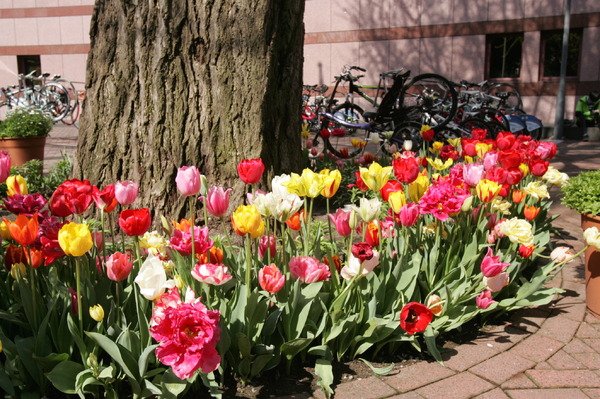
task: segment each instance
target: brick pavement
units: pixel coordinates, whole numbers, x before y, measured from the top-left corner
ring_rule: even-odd
[[[473,341],[456,347],[444,355],[445,365],[424,361],[400,368],[395,375],[358,379],[335,386],[335,399],[371,398],[418,399],[430,398],[461,399],[471,398],[508,399],[600,398],[600,320],[585,312],[585,293],[583,281],[583,257],[581,256],[563,269],[551,284],[567,290],[550,304],[542,307],[515,311],[507,323],[489,328]],[[563,141],[558,143],[559,151],[552,164],[572,176],[581,170],[600,168],[600,143],[592,142]],[[551,213],[561,215],[553,224],[559,233],[554,237],[555,244],[571,246],[577,251],[583,247],[579,214],[563,207],[557,199],[558,189],[553,189],[551,193],[555,199]],[[45,155],[48,166],[60,158],[61,150],[71,155],[76,147],[76,129],[60,127],[53,130],[49,137]],[[294,397],[310,398],[311,392]]]

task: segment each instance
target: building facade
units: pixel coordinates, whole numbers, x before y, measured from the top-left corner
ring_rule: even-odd
[[[411,70],[413,75],[430,72],[441,74],[454,81],[466,80],[476,82],[486,79],[514,83],[523,95],[525,110],[539,117],[548,125],[554,122],[565,0],[306,0],[305,18],[304,79],[305,84],[330,83],[345,65],[359,65],[367,70],[363,83],[376,84],[380,72],[402,67]],[[17,84],[17,75],[35,68],[71,79],[79,88],[83,88],[86,60],[89,49],[89,26],[95,0],[0,0],[0,87]],[[594,89],[600,88],[600,1],[571,0],[571,29],[566,91],[566,118],[573,118],[576,99]]]

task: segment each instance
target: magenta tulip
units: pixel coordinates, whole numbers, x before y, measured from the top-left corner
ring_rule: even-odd
[[[500,256],[493,256],[492,249],[488,247],[488,250],[480,265],[482,273],[485,277],[494,277],[501,273],[511,265],[508,263],[499,262]]]
[[[184,166],[179,169],[175,180],[178,189],[181,194],[185,196],[189,196],[196,195],[200,192],[201,186],[201,178],[200,171],[194,166]]]
[[[481,309],[486,309],[492,304],[496,302],[496,301],[492,299],[491,291],[487,290],[485,291],[484,291],[478,296],[475,299],[477,307]]]
[[[276,255],[276,241],[275,236],[271,235],[267,236],[265,235],[260,238],[259,245],[259,256],[262,260],[266,255],[268,250],[272,258]]]
[[[334,224],[339,235],[344,237],[349,236],[352,230],[350,226],[350,220],[351,212],[341,208],[336,211],[335,215],[333,214],[328,214],[328,216]]]
[[[125,254],[120,252],[116,252],[108,257],[106,264],[106,270],[108,278],[114,281],[122,281],[128,277],[132,269],[133,263],[129,254]]]
[[[419,207],[416,203],[408,203],[400,209],[399,216],[400,221],[401,225],[406,227],[410,227],[414,225],[418,219],[420,214]]]
[[[125,206],[133,203],[138,195],[138,184],[134,182],[130,181],[117,181],[115,185],[115,197],[120,204]]]
[[[5,151],[0,151],[0,183],[4,183],[7,179],[10,174],[11,163],[11,159],[7,152]]]
[[[209,189],[206,199],[202,198],[204,201],[207,209],[209,213],[215,216],[220,218],[224,216],[227,212],[229,204],[229,195],[232,190],[231,188],[226,190],[221,186],[214,186]]]
[[[260,269],[258,275],[258,280],[261,287],[264,290],[271,293],[275,293],[281,290],[285,283],[285,277],[277,267],[275,264],[270,264]]]

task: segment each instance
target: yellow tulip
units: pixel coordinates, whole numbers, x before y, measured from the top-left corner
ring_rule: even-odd
[[[522,162],[519,166],[519,168],[523,174],[523,177],[526,177],[529,173],[529,166],[527,164],[523,163]]]
[[[12,238],[7,225],[3,220],[0,224],[0,235],[4,241]]]
[[[260,237],[264,231],[265,225],[260,213],[255,206],[251,205],[247,206],[241,204],[232,215],[231,219],[234,230],[239,235],[250,234],[252,238]]]
[[[363,167],[359,168],[361,177],[363,181],[367,187],[374,191],[379,191],[386,184],[389,179],[390,175],[392,171],[392,166],[383,167],[379,164],[377,162],[373,162],[368,169]]]
[[[433,142],[431,147],[430,150],[432,153],[437,154],[440,152],[444,145],[444,143],[442,142],[437,141]]]
[[[447,140],[449,144],[456,148],[458,148],[461,144],[461,138],[448,138]]]
[[[479,158],[483,158],[485,154],[486,153],[491,150],[492,146],[486,143],[485,143],[480,142],[476,143],[476,151]]]
[[[20,175],[12,175],[7,178],[6,182],[7,188],[7,195],[10,196],[17,194],[28,195],[28,188],[27,183],[24,177]]]
[[[305,197],[316,198],[325,187],[324,176],[316,173],[307,168],[303,170],[302,175],[292,173],[289,181],[281,183],[290,193],[300,195],[298,196]]]
[[[86,224],[68,223],[61,228],[58,234],[59,245],[66,255],[75,256],[81,256],[88,252],[92,248],[93,244],[92,236],[88,227]]]
[[[397,191],[395,192],[391,192],[388,197],[388,202],[390,205],[392,209],[395,214],[398,214],[403,206],[406,205],[406,196],[404,192],[405,191]]]
[[[464,157],[464,162],[467,163],[473,163],[474,161],[473,157],[466,155]]]
[[[301,135],[304,139],[309,139],[310,137],[309,125],[306,123],[305,122],[302,126]]]
[[[426,158],[429,164],[430,165],[435,169],[439,171],[447,169],[453,164],[453,160],[449,157],[444,163],[441,159],[437,158],[434,160],[428,157]]]
[[[323,177],[323,181],[325,186],[321,192],[321,195],[326,198],[330,198],[334,196],[338,190],[341,183],[342,176],[340,171],[336,169],[332,171],[326,169],[319,172]]]
[[[100,322],[103,320],[104,316],[104,311],[102,306],[98,304],[99,305],[91,306],[89,309],[89,313],[92,319],[96,321],[96,322]]]
[[[482,202],[487,203],[491,202],[495,196],[499,193],[503,186],[497,183],[497,182],[485,179],[481,179],[476,186],[476,191],[479,198]]]
[[[419,175],[416,180],[409,184],[408,189],[409,196],[412,202],[418,202],[427,190],[430,184],[429,178],[425,175]]]
[[[22,277],[26,275],[27,270],[25,264],[21,262],[17,263],[16,263],[11,266],[10,275],[11,273],[12,278],[17,279]]]

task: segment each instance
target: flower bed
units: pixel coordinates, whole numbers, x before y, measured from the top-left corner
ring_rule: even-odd
[[[48,200],[38,194],[29,194],[24,179],[10,176],[5,209],[18,216],[6,219],[1,227],[5,265],[0,286],[0,388],[15,398],[28,392],[51,396],[52,392],[110,397],[172,397],[207,389],[216,397],[223,379],[231,374],[245,383],[274,368],[291,369],[295,362],[312,361],[325,394],[332,393],[332,362],[401,351],[409,345],[440,359],[435,336],[458,327],[477,316],[547,303],[561,290],[544,286],[573,254],[566,249],[555,250],[549,260],[540,260],[549,243],[552,217],[548,217],[548,184],[562,185],[567,177],[547,164],[557,151],[555,145],[501,132],[495,140],[485,139],[485,132],[476,132],[474,139],[455,140],[448,144],[433,143],[418,154],[407,151],[396,155],[388,167],[373,162],[357,171],[352,196],[356,201],[330,213],[325,220],[313,217],[314,200],[323,197],[327,209],[339,190],[342,174],[339,170],[310,171],[273,177],[269,192],[251,191],[245,204],[229,212],[229,189],[208,185],[196,167],[180,167],[176,180],[179,191],[190,204],[190,217],[176,222],[162,222],[162,231],[149,231],[152,224],[150,209],[132,207],[139,187],[133,182],[121,182],[99,189],[86,181],[66,180]],[[260,160],[243,160],[237,169],[241,179],[251,187],[262,179],[264,168]],[[209,216],[221,221],[221,229],[207,228]],[[353,174],[352,163],[331,160],[344,166],[344,175]],[[586,233],[592,244],[600,242],[598,231]],[[196,211],[199,195],[205,206],[200,214]],[[5,164],[0,158],[0,176],[6,177]],[[99,217],[91,219],[93,204]],[[232,228],[238,239],[229,236],[228,228]]]

